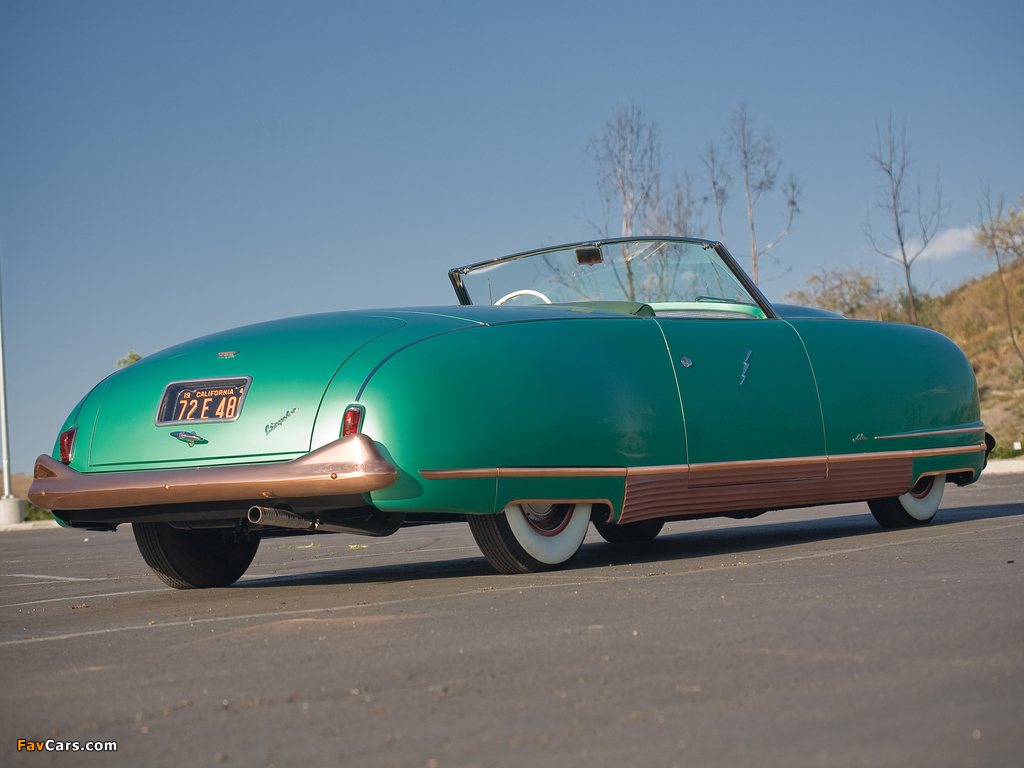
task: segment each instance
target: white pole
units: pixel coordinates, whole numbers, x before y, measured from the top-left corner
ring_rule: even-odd
[[[0,500],[0,525],[19,523],[23,520],[23,506],[20,500],[14,497],[11,492],[11,483],[9,455],[9,444],[7,414],[6,387],[6,373],[5,369],[2,318],[2,281],[0,281],[0,444],[2,448],[3,494]]]

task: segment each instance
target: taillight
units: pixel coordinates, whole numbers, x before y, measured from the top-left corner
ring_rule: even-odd
[[[363,406],[356,404],[348,406],[344,414],[341,433],[341,437],[357,434],[360,430],[361,425],[365,410]]]
[[[59,434],[59,450],[61,462],[66,465],[70,464],[73,455],[76,433],[77,435],[77,425]]]

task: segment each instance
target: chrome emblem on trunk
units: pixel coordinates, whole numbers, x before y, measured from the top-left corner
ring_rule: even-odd
[[[265,434],[268,435],[280,426],[293,414],[297,412],[298,408],[292,408],[284,414],[284,416],[272,424],[267,424],[265,428]]]
[[[193,432],[180,431],[170,432],[171,436],[187,443],[190,448],[194,446],[196,443],[203,444],[208,443],[205,439]]]

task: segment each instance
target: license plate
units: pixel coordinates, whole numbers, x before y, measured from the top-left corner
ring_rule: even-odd
[[[168,425],[224,421],[234,421],[239,417],[244,400],[252,381],[251,376],[242,378],[195,380],[169,383],[165,389],[156,419],[156,425]]]

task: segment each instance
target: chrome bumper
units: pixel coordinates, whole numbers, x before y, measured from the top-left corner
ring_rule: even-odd
[[[290,462],[181,469],[84,474],[76,471],[47,455],[40,456],[36,461],[33,480],[28,496],[33,504],[48,510],[73,510],[283,498],[294,498],[359,494],[389,486],[397,479],[397,469],[384,459],[371,439],[361,433],[341,438]]]

